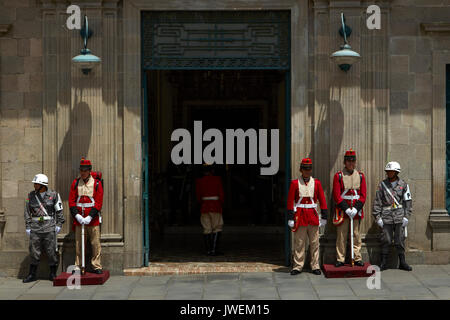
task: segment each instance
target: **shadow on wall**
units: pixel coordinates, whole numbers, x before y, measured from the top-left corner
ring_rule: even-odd
[[[78,170],[80,158],[88,153],[91,141],[92,125],[92,113],[87,102],[76,102],[74,107],[70,114],[70,124],[59,151],[56,172],[55,190],[60,193],[63,202],[68,200],[71,183],[76,178],[75,174]],[[65,221],[62,232],[66,232],[64,243],[70,242],[75,247],[72,227],[72,220],[69,209],[66,205],[64,209]],[[47,259],[43,251],[41,258],[41,262],[38,269],[38,276],[45,278],[48,274],[49,269]],[[28,274],[30,261],[28,255],[22,262],[18,274],[19,277],[24,277]],[[81,90],[79,97],[83,96]],[[73,254],[73,264],[75,258]],[[61,266],[61,256],[60,258],[60,268]]]

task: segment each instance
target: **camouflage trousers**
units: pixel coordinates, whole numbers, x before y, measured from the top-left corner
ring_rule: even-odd
[[[30,237],[29,248],[31,260],[31,265],[38,265],[40,261],[41,249],[45,251],[48,257],[49,262],[49,266],[56,266],[58,263],[58,258],[56,250],[56,237],[55,232],[40,233],[36,233],[31,231]]]
[[[402,223],[398,223],[394,224],[383,224],[383,231],[381,237],[381,250],[382,254],[388,254],[393,239],[394,240],[394,244],[397,250],[397,253],[401,254],[405,252],[405,240],[404,227],[402,227]]]

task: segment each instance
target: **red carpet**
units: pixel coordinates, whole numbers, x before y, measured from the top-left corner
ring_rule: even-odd
[[[341,267],[336,267],[332,264],[324,264],[323,269],[325,277],[330,278],[339,278],[362,277],[369,277],[373,275],[374,271],[367,273],[367,269],[371,264],[366,262],[363,267],[356,266],[352,267],[349,263]]]
[[[109,271],[107,270],[103,270],[103,274],[98,274],[86,272],[86,274],[82,276],[80,276],[80,285],[100,285],[106,282],[110,276]],[[53,280],[53,286],[66,286],[68,278],[72,276],[72,274],[63,272]],[[75,280],[76,279],[72,278],[69,284],[75,285]]]

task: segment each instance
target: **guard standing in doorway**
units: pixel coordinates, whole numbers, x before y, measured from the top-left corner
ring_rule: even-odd
[[[26,201],[24,215],[25,220],[26,232],[30,239],[29,249],[31,261],[29,274],[22,282],[27,283],[37,280],[36,273],[40,261],[41,247],[43,247],[48,256],[50,271],[49,280],[52,281],[56,276],[58,263],[57,248],[57,242],[56,235],[60,232],[62,225],[65,221],[63,213],[63,208],[60,195],[55,191],[48,189],[48,177],[43,174],[37,174],[32,181],[35,190],[29,193]]]
[[[333,219],[333,223],[337,228],[336,253],[337,258],[336,267],[340,267],[344,265],[346,252],[347,240],[349,233],[350,218],[353,220],[353,234],[354,242],[353,246],[354,256],[354,263],[358,266],[365,266],[360,252],[361,248],[360,223],[364,216],[363,206],[366,200],[366,181],[363,173],[355,169],[356,165],[356,152],[351,149],[345,152],[344,161],[344,169],[335,173],[333,181],[333,197],[336,207],[335,213]]]
[[[406,263],[405,256],[405,234],[408,222],[412,212],[412,200],[409,185],[397,175],[402,171],[399,162],[388,162],[385,168],[387,178],[381,182],[377,189],[373,209],[373,214],[377,223],[382,229],[381,261],[380,270],[387,270],[387,259],[389,252],[389,248],[393,239],[399,258],[399,269],[410,271],[413,269]]]
[[[101,255],[100,230],[101,217],[100,212],[102,208],[103,198],[103,186],[101,181],[97,176],[95,172],[91,174],[92,166],[91,161],[82,158],[80,164],[80,177],[73,181],[70,189],[69,200],[70,211],[73,218],[73,229],[75,230],[76,250],[76,258],[75,265],[80,268],[82,259],[81,238],[81,225],[85,225],[86,233],[90,240],[92,248],[92,255],[91,262],[95,274],[102,274]]]
[[[212,166],[204,163],[203,168],[203,177],[196,180],[196,197],[201,206],[200,213],[201,211],[200,219],[203,229],[204,239],[207,255],[221,255],[222,253],[218,251],[219,243],[223,226],[222,208],[224,200],[224,195],[221,178],[215,175]]]
[[[291,275],[296,275],[302,272],[305,258],[305,249],[307,237],[309,238],[311,257],[311,265],[312,273],[319,276],[321,273],[319,265],[319,226],[326,226],[327,218],[327,206],[322,186],[319,180],[312,177],[312,159],[306,158],[301,161],[300,169],[301,175],[300,179],[292,180],[290,186],[287,203],[288,217],[288,223],[291,228],[294,235],[294,246],[293,267],[291,271]],[[317,208],[317,202],[320,202],[321,213],[319,222],[319,214]]]

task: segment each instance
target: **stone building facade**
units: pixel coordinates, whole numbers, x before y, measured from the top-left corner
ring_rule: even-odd
[[[412,263],[450,263],[450,220],[446,207],[447,190],[446,109],[445,101],[446,65],[450,65],[450,0],[404,0],[382,1],[346,0],[249,0],[245,1],[115,0],[22,0],[0,0],[0,274],[13,275],[23,274],[28,264],[28,240],[25,235],[23,216],[24,197],[32,188],[31,180],[36,173],[43,172],[50,177],[50,187],[61,192],[66,209],[70,182],[76,176],[80,157],[84,155],[93,161],[94,168],[103,172],[105,183],[102,235],[104,267],[120,274],[124,268],[141,266],[143,262],[142,163],[142,108],[141,11],[176,11],[285,10],[290,12],[290,66],[291,160],[292,176],[296,177],[298,162],[308,154],[315,160],[315,176],[320,178],[329,200],[333,173],[341,168],[344,151],[350,147],[358,151],[359,166],[368,178],[368,198],[365,210],[370,213],[376,186],[382,177],[385,163],[394,159],[402,164],[402,175],[411,186],[414,212],[409,225],[408,256]],[[103,60],[87,77],[70,62],[83,46],[79,32],[66,28],[67,6],[76,3],[89,18],[89,25],[94,32],[88,43],[89,49]],[[328,57],[344,42],[339,33],[341,12],[345,13],[347,23],[353,30],[348,43],[363,57],[346,72],[341,71]],[[67,266],[73,258],[73,235],[71,231],[69,211],[65,210],[67,222],[58,238],[62,258]],[[378,230],[371,217],[366,218],[362,227],[365,257],[376,251]],[[376,3],[381,9],[381,30],[368,30],[366,7]],[[325,261],[334,259],[334,232],[329,225],[321,241]]]

